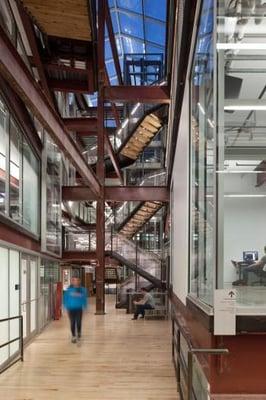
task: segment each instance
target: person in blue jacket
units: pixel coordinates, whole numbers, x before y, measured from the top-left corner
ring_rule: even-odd
[[[64,295],[64,306],[68,312],[69,317],[72,336],[72,343],[76,343],[81,337],[82,319],[83,310],[87,307],[87,290],[81,286],[80,278],[76,277],[72,277],[71,284],[66,291]]]

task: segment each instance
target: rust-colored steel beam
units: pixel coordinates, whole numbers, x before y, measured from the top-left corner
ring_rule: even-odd
[[[86,132],[93,132],[97,133],[98,126],[97,123],[97,118],[94,118],[79,117],[75,118],[64,118],[62,119],[66,128],[71,131]]]
[[[121,186],[114,186],[110,187],[105,187],[105,201],[115,201],[119,202],[130,201],[156,201],[169,202],[169,190],[165,187],[147,187],[143,186],[139,187],[129,186],[119,187]],[[62,188],[62,199],[68,201],[96,201],[98,196],[95,196],[89,187],[81,186],[67,186]]]
[[[106,86],[104,89],[105,99],[114,102],[130,102],[134,103],[138,102],[143,103],[153,103],[157,104],[170,103],[170,91],[168,86]]]
[[[120,119],[118,110],[115,103],[113,102],[111,102],[111,107],[112,113],[114,117],[115,123],[116,121],[116,126],[119,127],[120,125]],[[105,73],[106,83],[109,87],[110,86],[110,82],[108,74],[106,67],[105,68]]]
[[[79,151],[75,143],[71,138],[64,126],[60,118],[49,103],[45,95],[41,90],[37,82],[35,82],[29,71],[4,31],[0,26],[0,74],[9,81],[10,84],[29,108],[37,117],[43,125],[60,149],[69,158],[84,180],[92,189],[96,195],[100,195],[100,187],[99,182],[93,171],[88,165],[85,159]]]
[[[41,159],[42,150],[43,146],[41,141],[37,133],[36,129],[34,125],[31,117],[24,103],[4,78],[0,76],[0,85],[2,93],[6,100],[9,105],[11,106],[13,111],[20,123],[27,137],[35,150],[38,154]]]
[[[105,129],[105,141],[107,148],[108,153],[113,165],[117,175],[121,183],[122,185],[123,183],[123,176],[120,168],[118,159],[116,154],[110,141],[107,131]]]
[[[97,200],[96,221],[96,251],[98,263],[98,267],[96,269],[96,314],[105,314],[105,192],[104,188],[105,180],[105,162],[104,158],[105,152],[105,145],[104,108],[104,94],[105,72],[105,56],[104,52],[105,48],[105,24],[106,4],[106,0],[98,0],[98,39],[97,44],[98,66],[98,100],[97,104],[98,108],[97,118],[97,127],[98,131],[97,140],[97,160],[96,169],[97,177],[100,183],[100,195]]]
[[[40,57],[33,26],[31,20],[29,16],[26,12],[21,3],[18,0],[17,4],[19,12],[22,22],[32,53],[32,59],[35,66],[37,68],[40,79],[40,84],[49,101],[54,105],[54,102],[49,88],[47,82],[46,74]]]
[[[108,34],[114,62],[115,67],[119,85],[123,85],[122,73],[121,70],[118,53],[113,28],[111,16],[109,8],[107,4],[106,9],[106,15],[105,17]],[[107,0],[104,2],[108,3]]]

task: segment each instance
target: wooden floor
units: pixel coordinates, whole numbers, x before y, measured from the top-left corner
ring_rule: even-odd
[[[107,314],[103,316],[95,316],[93,304],[85,316],[83,328],[83,337],[80,346],[70,343],[69,327],[66,316],[60,321],[54,322],[26,348],[24,363],[18,363],[0,376],[0,399],[17,400],[138,400],[177,400],[178,396],[174,371],[171,360],[170,337],[170,323],[165,321],[147,321],[143,320],[131,321],[131,316],[126,314],[124,310],[115,310],[112,296],[107,296]]]

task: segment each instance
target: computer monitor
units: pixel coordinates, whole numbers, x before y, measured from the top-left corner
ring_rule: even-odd
[[[258,251],[244,251],[243,254],[243,260],[248,262],[257,261],[258,259]]]

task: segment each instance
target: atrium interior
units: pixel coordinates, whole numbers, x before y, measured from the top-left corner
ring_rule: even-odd
[[[112,400],[140,398],[144,400],[245,400],[266,399],[264,355],[266,350],[266,243],[264,219],[266,212],[266,116],[265,62],[266,58],[266,1],[261,0],[0,0],[0,399],[19,400],[73,399]],[[76,308],[72,305],[84,295],[84,303]]]

